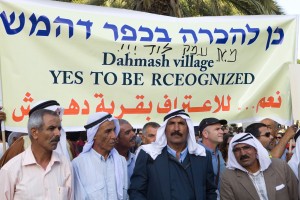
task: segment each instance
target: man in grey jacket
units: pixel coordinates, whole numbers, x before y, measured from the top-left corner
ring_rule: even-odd
[[[228,168],[222,173],[220,192],[221,200],[241,200],[239,199],[248,200],[273,200],[277,199],[296,200],[298,199],[298,182],[296,177],[291,169],[284,160],[276,159],[271,159],[267,151],[255,137],[249,133],[241,133],[234,136],[229,145],[228,156]]]

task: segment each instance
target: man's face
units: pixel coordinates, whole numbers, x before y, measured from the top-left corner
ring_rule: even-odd
[[[243,143],[241,143],[236,145],[233,148],[233,152],[236,159],[239,164],[243,167],[249,171],[250,171],[249,168],[251,168],[254,164],[258,162],[257,157],[256,159],[257,151],[253,146]]]
[[[102,152],[97,152],[100,153],[100,154],[105,152],[106,153],[111,151],[116,143],[116,139],[115,126],[113,121],[104,121],[99,127],[96,134],[95,134],[93,147],[94,149],[98,149]]]
[[[269,131],[273,137],[273,138],[270,145],[270,149],[273,149],[276,145],[276,135],[277,135],[279,130],[276,122],[272,120],[267,118],[267,119],[262,120],[261,122],[266,125],[269,130]]]
[[[186,120],[181,117],[176,117],[169,119],[166,126],[165,133],[167,138],[167,142],[169,146],[179,145],[183,145],[186,144],[188,135],[189,133],[188,126],[186,122]]]
[[[151,126],[147,126],[145,130],[145,134],[142,135],[142,138],[143,144],[150,144],[150,143],[155,141],[156,137],[157,131],[158,128],[154,128]]]
[[[133,130],[133,127],[129,124],[125,123],[125,124],[120,125],[120,130],[118,138],[118,143],[117,145],[123,148],[127,148],[128,150],[133,147],[135,146],[135,138],[136,138],[135,134]]]
[[[269,129],[266,127],[261,127],[260,129],[259,127],[260,137],[258,139],[261,143],[267,150],[271,150],[272,149],[272,145],[273,137],[270,133]]]
[[[54,116],[49,114],[45,114],[43,117],[43,121],[44,123],[42,127],[38,129],[39,128],[32,128],[31,130],[31,134],[33,138],[39,146],[40,146],[47,151],[51,151],[55,150],[60,139],[61,122],[59,118],[59,116]]]
[[[219,123],[215,124],[213,124],[208,126],[204,129],[202,133],[203,137],[204,137],[209,141],[214,144],[219,144],[223,142],[223,137],[224,133],[222,129],[222,125]]]
[[[266,125],[269,130],[269,131],[274,138],[275,138],[278,132],[278,128],[276,124],[273,120],[269,119],[265,119],[261,121],[262,123]]]

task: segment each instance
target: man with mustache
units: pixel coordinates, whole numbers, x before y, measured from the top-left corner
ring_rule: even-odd
[[[66,157],[54,151],[56,148],[60,139],[61,122],[59,117],[56,112],[44,109],[40,109],[33,112],[29,118],[28,125],[28,131],[31,142],[31,145],[22,153],[12,159],[1,168],[0,173],[0,200],[10,200],[49,199],[64,199],[62,200],[72,199],[72,172],[70,161]]]
[[[273,200],[279,199],[294,200],[298,200],[298,182],[296,177],[291,169],[284,160],[276,158],[270,158],[268,152],[256,138],[251,133],[241,133],[235,135],[230,142],[228,152],[228,161],[227,168],[222,175],[220,184],[220,196],[222,200],[266,200],[264,199]]]
[[[28,135],[26,135],[17,139],[3,155],[1,159],[0,160],[0,168],[11,159],[17,155],[23,152],[26,148],[30,146],[31,142],[31,141]],[[56,149],[54,151],[65,156],[66,157],[70,160],[74,158],[76,154],[74,149],[71,143],[67,140],[66,133],[63,128],[61,128],[60,133],[60,140],[58,144]],[[59,115],[61,122],[64,110],[57,101],[53,100],[49,100],[47,101],[40,101],[33,104],[29,113],[28,112],[29,118],[33,112],[40,109],[45,109],[54,111]]]
[[[114,147],[116,143],[120,128],[118,120],[108,113],[104,112],[99,112],[90,115],[87,122],[87,125],[84,126],[87,131],[87,143],[84,145],[82,153],[76,158],[72,162],[74,173],[74,195],[75,199],[82,200],[86,199],[91,200],[122,200],[127,199],[128,180],[127,169],[127,164],[125,158],[119,154]]]
[[[169,112],[164,118],[164,122],[158,130],[156,140],[150,144],[142,145],[137,158],[133,174],[131,178],[130,190],[128,191],[130,200],[146,200],[175,199],[186,200],[190,199],[201,200],[209,200],[217,198],[216,190],[217,188],[214,182],[214,176],[212,166],[211,156],[203,147],[196,143],[193,124],[188,114],[183,110],[176,109]]]
[[[123,119],[119,119],[120,131],[117,138],[117,142],[115,146],[115,147],[119,154],[126,158],[127,164],[128,176],[128,180],[130,180],[131,175],[132,175],[135,164],[135,154],[131,153],[130,150],[131,148],[132,150],[135,146],[135,142],[136,136],[132,126],[127,120]]]

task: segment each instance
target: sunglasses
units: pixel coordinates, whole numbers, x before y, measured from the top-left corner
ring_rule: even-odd
[[[260,135],[261,138],[261,136],[270,137],[271,133],[270,132],[266,132],[264,135]]]

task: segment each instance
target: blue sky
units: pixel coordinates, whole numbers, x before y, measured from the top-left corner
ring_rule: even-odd
[[[283,10],[287,15],[291,15],[295,14],[300,15],[300,0],[275,0],[278,2],[279,6],[281,6]],[[298,59],[300,59],[300,46],[299,44],[300,42],[298,41]],[[300,39],[300,32],[298,29],[298,40]]]

